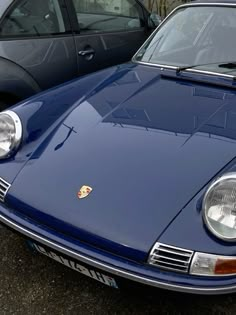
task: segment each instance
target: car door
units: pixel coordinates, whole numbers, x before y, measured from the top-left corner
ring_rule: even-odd
[[[74,77],[78,74],[77,67],[77,57],[74,40],[69,20],[67,9],[63,0],[15,0],[1,19],[0,32],[0,56],[11,63],[19,66],[32,76],[35,81],[39,85],[42,90],[56,85]]]
[[[146,23],[148,13],[139,1],[133,0],[67,0],[69,6],[72,23],[74,28],[78,62],[78,68],[79,74],[85,74],[106,67],[125,62],[129,60],[144,41],[149,34]]]

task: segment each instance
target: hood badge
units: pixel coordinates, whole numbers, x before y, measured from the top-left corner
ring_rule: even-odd
[[[88,196],[92,191],[93,189],[90,187],[85,185],[81,187],[80,190],[77,195],[79,199],[82,199],[88,197]]]

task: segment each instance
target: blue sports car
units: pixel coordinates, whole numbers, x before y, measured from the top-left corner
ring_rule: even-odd
[[[236,3],[232,1],[218,2],[203,1],[181,6],[174,10],[138,51],[130,63],[106,69],[60,86],[30,99],[0,114],[0,220],[3,224],[24,235],[34,249],[81,273],[112,287],[118,288],[123,278],[156,287],[199,294],[218,294],[236,292],[236,40]]]

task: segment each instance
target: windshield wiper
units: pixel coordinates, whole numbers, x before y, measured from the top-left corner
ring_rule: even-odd
[[[217,64],[219,68],[225,68],[232,69],[236,69],[236,61],[232,61],[226,62],[225,63],[221,61],[221,62],[208,63],[204,64],[198,64],[186,66],[178,67],[177,66],[176,73],[179,73],[186,70],[198,67],[206,66],[211,65]]]
[[[217,64],[215,61],[214,63],[200,64],[191,65],[187,66],[183,66],[177,67],[176,72],[177,73],[179,73],[186,70],[202,66],[213,65],[213,64]]]
[[[232,62],[230,62],[219,64],[219,66],[217,67],[231,69],[235,69],[236,67],[236,61]]]

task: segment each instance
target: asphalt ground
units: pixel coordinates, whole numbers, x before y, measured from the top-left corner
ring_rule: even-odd
[[[199,314],[203,315],[208,314],[236,314],[236,295],[234,294],[223,296],[197,296],[143,287],[132,285],[120,290],[113,289],[108,287],[82,275],[40,254],[33,254],[25,244],[25,242],[20,236],[13,233],[5,228],[0,226],[0,247],[1,251],[0,270],[0,315],[11,314],[33,315],[44,314],[51,315],[68,314],[72,315],[103,314],[133,314],[137,315],[142,314]]]

